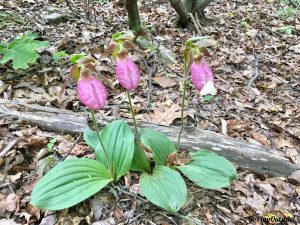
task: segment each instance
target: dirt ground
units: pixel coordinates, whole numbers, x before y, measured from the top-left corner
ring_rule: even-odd
[[[186,117],[188,125],[209,130],[254,143],[258,143],[282,152],[289,161],[300,166],[300,65],[300,22],[299,11],[292,15],[287,15],[286,7],[288,1],[246,1],[238,0],[227,1],[215,0],[206,10],[207,19],[200,26],[201,35],[208,35],[218,42],[217,46],[209,48],[212,59],[207,59],[214,71],[218,96],[213,102],[205,101],[192,86],[188,92],[188,103]],[[62,105],[58,100],[58,94],[69,71],[71,64],[66,56],[55,62],[51,57],[55,52],[64,51],[68,55],[83,52],[89,54],[98,59],[107,47],[114,32],[128,30],[125,7],[117,1],[52,0],[0,0],[0,42],[7,42],[24,33],[30,31],[37,33],[41,39],[49,42],[49,46],[41,51],[39,61],[25,70],[13,70],[10,63],[0,66],[0,99],[20,99],[24,102],[82,112],[85,108],[78,102],[75,82],[68,83]],[[85,224],[102,225],[125,224],[195,224],[190,221],[167,213],[135,195],[139,191],[138,174],[132,173],[118,183],[118,189],[105,189],[95,196],[69,209],[60,211],[43,211],[29,204],[31,191],[36,183],[45,172],[72,149],[69,156],[92,157],[93,153],[81,139],[72,147],[77,138],[69,134],[49,131],[9,118],[0,118],[0,150],[12,144],[10,152],[0,159],[0,224],[41,224],[45,225],[58,224]],[[276,224],[255,220],[272,215],[290,220],[278,224],[300,224],[300,193],[299,178],[294,180],[254,173],[238,167],[238,178],[230,187],[219,190],[202,190],[188,182],[189,193],[188,202],[179,213],[201,220],[203,224]],[[154,56],[144,61],[141,54],[134,54],[134,58],[142,71],[142,78],[133,100],[138,120],[167,125],[180,125],[180,92],[182,88],[182,71],[184,42],[190,37],[198,35],[193,25],[185,29],[178,27],[176,14],[167,1],[161,0],[139,1],[141,20],[148,39],[157,44],[167,52],[173,52],[177,55],[175,62],[167,63]],[[106,79],[106,85],[110,94],[107,107],[98,113],[112,120],[117,117],[130,118],[126,95],[115,79],[113,62],[107,58],[97,63],[97,69]],[[148,87],[149,74],[152,74],[153,84],[151,92]],[[60,14],[60,19],[52,19],[53,13]],[[285,30],[287,28],[291,30],[291,34]]]

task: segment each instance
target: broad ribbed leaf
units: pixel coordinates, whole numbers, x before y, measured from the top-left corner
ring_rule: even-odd
[[[0,60],[0,64],[4,64],[9,61],[12,60],[13,69],[17,70],[18,69],[25,69],[29,67],[29,64],[34,64],[39,56],[37,52],[35,51],[39,48],[48,46],[48,42],[35,40],[37,37],[35,34],[31,33],[28,34],[25,34],[20,37],[18,37],[14,40],[7,44],[8,45],[4,48],[0,48],[0,54],[3,54],[3,58]]]
[[[153,174],[149,174],[145,173],[142,174],[140,180],[140,186],[143,193],[148,200],[156,205],[161,207],[169,212],[176,212],[185,204],[187,197],[187,188],[185,183],[183,179],[178,172],[165,166],[158,166],[153,170]]]
[[[140,137],[143,144],[152,151],[154,160],[157,165],[166,165],[166,161],[169,154],[175,151],[176,151],[175,145],[168,139],[168,137],[161,133],[150,129],[141,129],[141,135]]]
[[[107,125],[101,132],[101,137],[104,145],[107,151],[109,159],[113,162],[114,168],[114,176],[116,180],[117,180],[129,170],[132,161],[134,150],[134,136],[132,133],[130,128],[126,122],[122,120],[116,120]],[[107,165],[107,161],[104,152],[100,143],[96,146],[96,159],[105,165]]]
[[[213,189],[217,189],[225,187],[230,185],[232,181],[236,178],[237,174],[236,170],[233,164],[225,158],[211,151],[205,150],[201,150],[191,154],[192,160],[189,164],[182,166],[177,167],[180,171],[194,183],[199,186],[204,188]]]
[[[137,143],[135,143],[134,146],[134,153],[131,165],[130,170],[144,172],[149,172],[151,171],[150,164],[149,160],[144,150],[139,147]]]
[[[99,140],[97,136],[97,133],[94,131],[88,128],[85,128],[83,132],[84,139],[87,145],[93,149],[94,150],[95,150],[99,142]]]
[[[63,161],[53,168],[37,183],[32,192],[31,199],[31,204],[40,208],[50,210],[58,210],[70,207],[84,200],[98,192],[112,180],[108,171],[102,164],[97,161],[84,158],[79,159],[74,159]]]

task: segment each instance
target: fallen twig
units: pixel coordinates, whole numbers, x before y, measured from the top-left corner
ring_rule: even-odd
[[[16,144],[22,139],[19,137],[15,139],[6,146],[3,150],[3,151],[0,152],[0,157],[4,157]]]
[[[300,37],[291,43],[283,50],[278,54],[274,56],[261,60],[260,63],[268,61],[272,59],[277,58],[281,56],[293,45],[300,41]]]
[[[121,188],[117,186],[112,184],[112,187],[125,194],[134,198],[136,198],[142,201],[143,202],[148,202],[148,200],[142,197],[141,197],[137,194],[132,193],[122,189],[123,188]]]
[[[178,224],[173,220],[173,219],[166,215],[160,212],[155,212],[158,214],[166,218],[176,225]]]
[[[180,148],[184,151],[196,151],[200,149],[209,149],[216,152],[221,155],[236,163],[240,166],[261,173],[276,176],[287,177],[300,167],[288,161],[282,152],[259,145],[243,141],[213,132],[190,127],[185,127]],[[32,124],[52,131],[65,132],[72,134],[78,134],[84,131],[86,118],[80,112],[76,113],[72,111],[23,103],[18,100],[11,101],[0,99],[0,118],[12,118]],[[171,141],[176,142],[178,135],[178,127],[172,126],[162,126],[151,123],[143,122],[139,124],[139,128],[147,128],[154,129],[170,137]],[[97,118],[99,127],[104,127],[110,120],[103,118]]]
[[[83,132],[82,134],[81,132],[71,147],[67,153],[63,158],[61,161],[64,161],[71,152],[82,137],[83,136]]]
[[[152,93],[152,78],[155,74],[157,70],[156,59],[156,55],[154,55],[153,64],[152,68],[150,72],[148,72],[148,83],[149,89],[147,97],[147,107],[149,108],[151,106],[151,102],[152,98],[151,99]]]
[[[255,64],[254,75],[249,81],[247,86],[248,86],[249,89],[251,86],[256,80],[259,76],[259,58],[257,54],[255,52],[254,54],[255,60]]]
[[[203,225],[203,223],[201,222],[202,221],[196,218],[187,216],[177,213],[171,213],[174,215],[180,218],[191,222],[197,225]]]

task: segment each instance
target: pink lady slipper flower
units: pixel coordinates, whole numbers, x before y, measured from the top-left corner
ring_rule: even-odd
[[[117,78],[120,84],[123,88],[127,90],[131,90],[136,89],[139,83],[140,78],[140,74],[139,70],[137,66],[129,56],[126,50],[122,50],[118,55],[116,61],[116,72]]]
[[[105,105],[108,97],[108,94],[105,87],[100,80],[97,79],[93,76],[88,73],[90,72],[83,72],[80,77],[77,84],[77,89],[79,98],[81,102],[89,108],[94,110],[98,110],[102,109]]]
[[[201,95],[205,95],[209,94],[214,95],[216,94],[216,89],[214,86],[214,78],[212,70],[209,65],[205,62],[203,58],[199,60],[195,59],[191,66],[191,70],[192,82],[195,87],[200,93]]]

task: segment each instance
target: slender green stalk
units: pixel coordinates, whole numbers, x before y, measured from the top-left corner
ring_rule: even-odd
[[[113,165],[108,156],[108,154],[105,147],[101,137],[100,134],[100,133],[97,122],[95,116],[95,114],[93,110],[91,110],[92,119],[95,130],[99,141],[104,152],[106,158],[107,164],[108,167],[113,177],[114,177],[114,174]]]
[[[139,137],[138,132],[137,125],[134,113],[133,108],[131,97],[131,96],[128,90],[126,90],[128,97],[130,109],[132,115],[133,123],[134,121],[135,133],[135,137],[138,142],[139,142]]]
[[[186,93],[186,89],[187,79],[184,80],[183,89],[183,93],[181,107],[181,124],[180,131],[178,136],[177,147],[177,151],[179,151],[180,147],[180,141],[183,130],[184,124],[184,109],[185,105]]]

